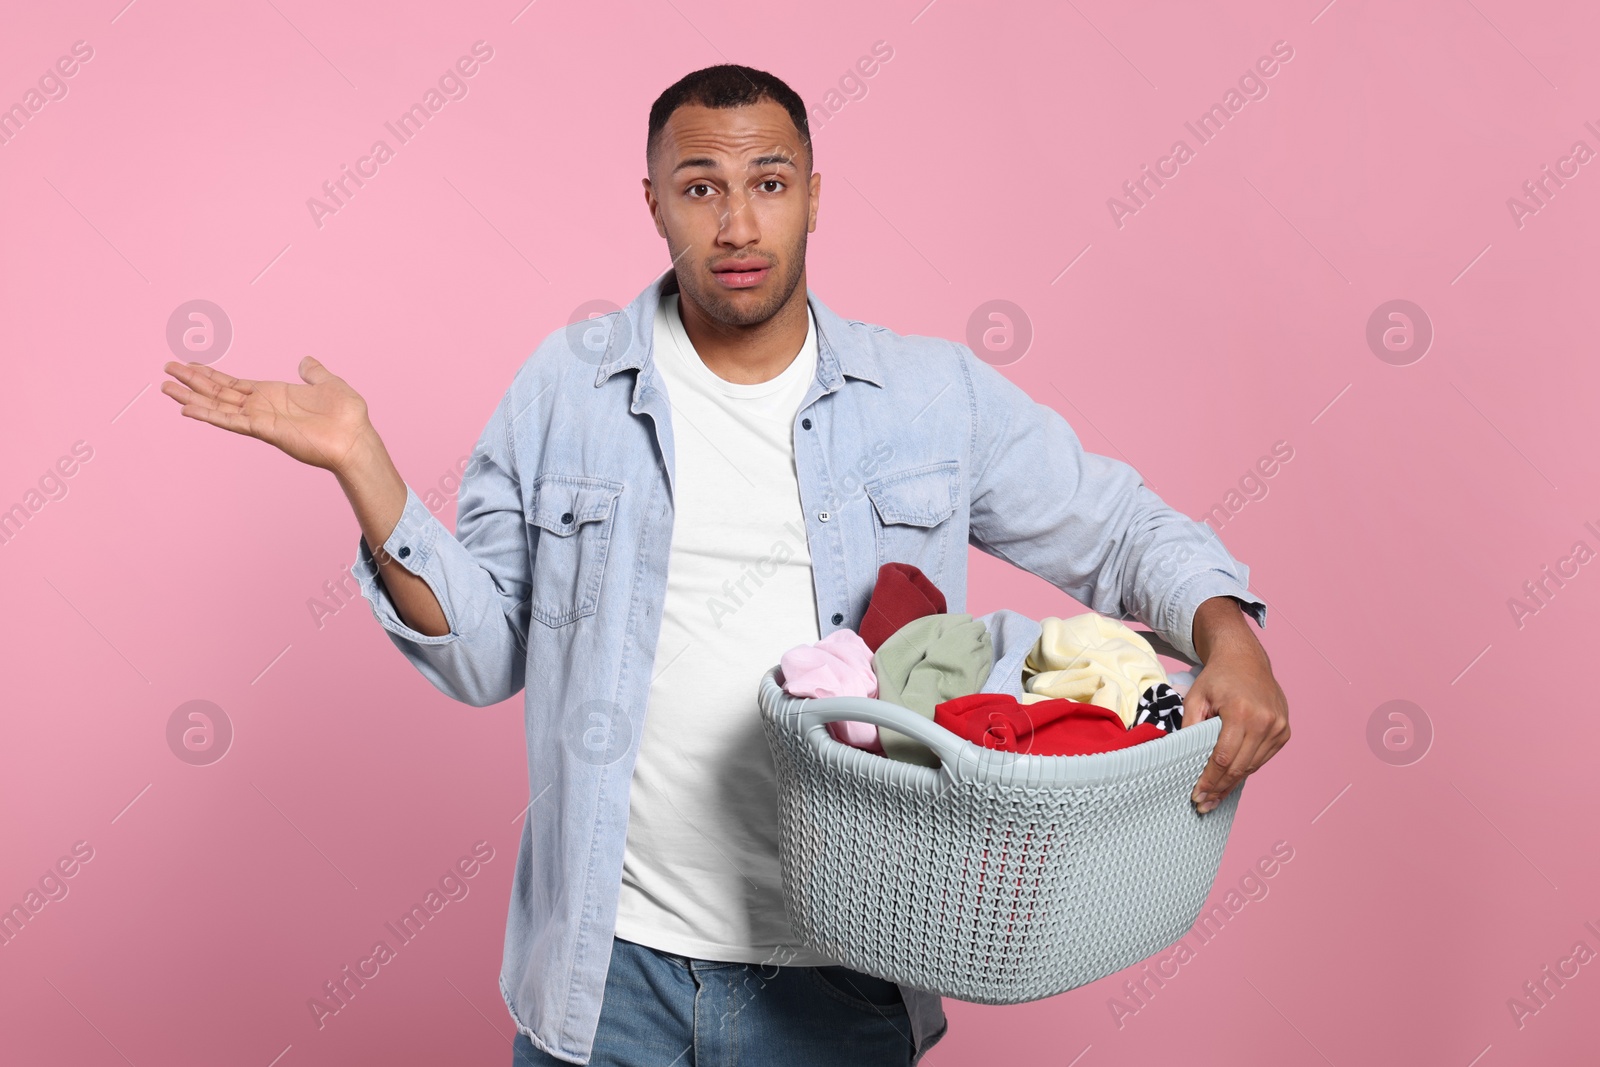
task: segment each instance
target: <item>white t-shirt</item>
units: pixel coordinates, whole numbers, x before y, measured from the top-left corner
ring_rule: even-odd
[[[665,383],[672,413],[675,510],[662,625],[632,787],[616,933],[624,939],[693,958],[806,966],[837,962],[795,947],[781,897],[775,772],[755,696],[760,678],[790,647],[819,640],[817,607],[793,452],[794,417],[817,371],[816,329],[808,308],[808,334],[795,360],[774,378],[760,384],[734,384],[706,367],[683,330],[676,293],[665,296],[654,325],[654,362]]]

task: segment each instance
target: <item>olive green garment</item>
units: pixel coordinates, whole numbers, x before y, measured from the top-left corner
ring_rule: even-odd
[[[879,699],[898,704],[932,719],[936,705],[950,699],[978,692],[986,682],[993,663],[992,641],[987,627],[967,613],[946,613],[926,616],[909,622],[889,637],[873,656],[873,668],[879,685]],[[940,761],[926,746],[896,731],[880,727],[880,740],[888,757],[936,768]]]

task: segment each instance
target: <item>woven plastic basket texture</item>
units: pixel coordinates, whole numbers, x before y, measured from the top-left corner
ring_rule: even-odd
[[[1221,729],[1214,717],[1166,737],[1119,751],[1083,756],[1023,756],[981,748],[897,704],[859,697],[799,699],[782,692],[775,666],[761,679],[758,701],[777,772],[784,898],[794,936],[808,947],[863,972],[952,998],[988,1004],[1012,1004],[1049,997],[1115,972],[1175,942],[1192,926],[1214,882],[1243,785],[1205,816],[1197,814],[1188,799]],[[834,741],[824,723],[839,719],[876,722],[916,738],[941,756],[939,769],[892,760]]]

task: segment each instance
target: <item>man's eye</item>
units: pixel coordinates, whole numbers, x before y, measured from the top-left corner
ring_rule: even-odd
[[[766,179],[760,185],[768,192],[778,192],[784,187],[784,183],[778,179]],[[765,188],[769,186],[775,186],[778,188]]]
[[[692,198],[705,198],[697,195],[694,190],[706,190],[708,196],[713,188],[706,183],[696,183],[689,187],[686,191]]]

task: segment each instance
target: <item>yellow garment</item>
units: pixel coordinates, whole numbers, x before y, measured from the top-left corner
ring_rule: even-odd
[[[1114,710],[1128,727],[1133,723],[1141,694],[1149,687],[1168,680],[1152,646],[1140,635],[1119,622],[1091,612],[1063,620],[1052,616],[1042,620],[1040,636],[1027,656],[1022,671],[1023,691],[1020,701],[1024,705],[1055,697]]]

